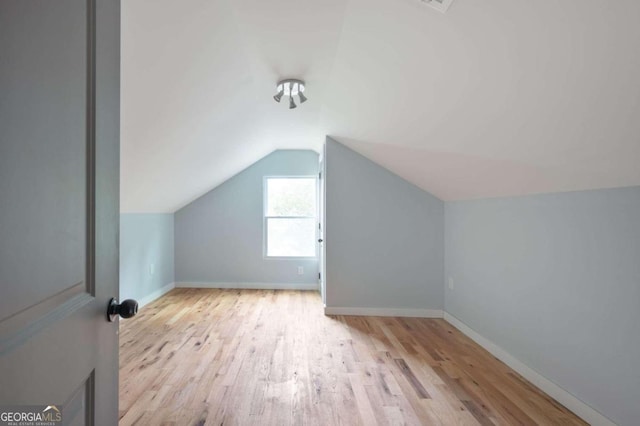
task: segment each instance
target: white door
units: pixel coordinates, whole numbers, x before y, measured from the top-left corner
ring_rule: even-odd
[[[119,147],[119,59],[120,5],[118,0],[0,0],[0,405],[41,406],[50,419],[57,420],[59,410],[63,420],[54,424],[83,425],[116,425],[118,420],[118,322],[107,322],[107,307],[110,297],[118,297]]]
[[[318,242],[319,246],[318,250],[319,256],[319,283],[323,305],[326,305],[325,265],[325,244],[324,240],[325,234],[325,195],[324,197],[325,189],[325,159],[324,152],[320,159],[318,187],[318,210],[319,208],[318,216],[319,220],[318,229]]]

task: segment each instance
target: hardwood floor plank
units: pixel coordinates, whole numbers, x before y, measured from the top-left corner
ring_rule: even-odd
[[[425,390],[423,386],[413,373],[407,364],[404,359],[394,359],[395,362],[404,376],[414,389],[419,398],[424,399],[431,399],[429,393]]]
[[[375,425],[531,425],[585,425],[581,420],[442,319],[325,316],[319,295],[314,292],[259,290],[176,289],[145,307],[134,320],[120,322],[120,425]]]

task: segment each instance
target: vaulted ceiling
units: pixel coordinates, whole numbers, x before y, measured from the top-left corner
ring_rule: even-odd
[[[125,212],[171,212],[203,194],[275,149],[320,149],[327,134],[442,199],[450,200],[637,185],[640,181],[640,1],[564,0],[558,3],[524,0],[456,0],[445,15],[416,0],[127,0],[122,2],[121,210]],[[306,80],[308,102],[292,111],[272,100],[276,81],[289,76]]]

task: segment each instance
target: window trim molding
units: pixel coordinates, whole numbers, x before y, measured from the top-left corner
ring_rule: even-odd
[[[319,256],[319,248],[316,240],[319,238],[318,229],[319,218],[318,217],[318,176],[317,175],[263,175],[263,209],[262,213],[263,231],[263,241],[262,248],[264,260],[317,260]],[[315,214],[312,216],[267,216],[268,198],[267,183],[268,179],[313,179],[316,185],[315,190]],[[268,256],[268,230],[267,223],[269,218],[284,219],[315,219],[315,228],[314,248],[315,254],[312,256]]]

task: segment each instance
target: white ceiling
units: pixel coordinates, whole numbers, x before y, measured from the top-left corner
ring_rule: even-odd
[[[129,0],[122,2],[122,212],[173,212],[275,149],[305,148],[319,150],[327,134],[440,198],[450,200],[610,187],[640,185],[640,1],[565,0],[553,3],[523,0],[456,0],[445,15],[414,0],[180,0]],[[272,100],[277,80],[288,77],[306,79],[308,102],[292,111]]]

